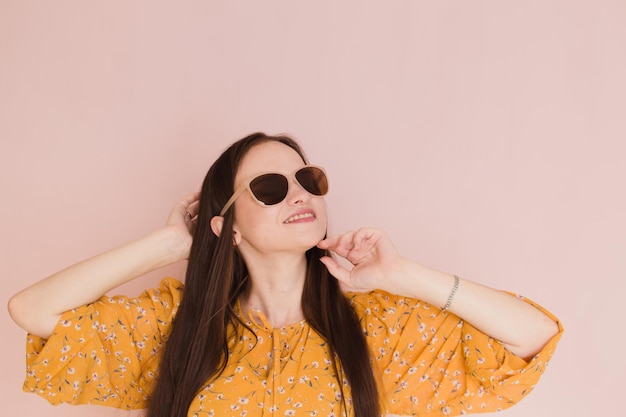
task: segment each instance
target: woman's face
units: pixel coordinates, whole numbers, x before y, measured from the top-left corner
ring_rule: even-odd
[[[252,147],[242,160],[235,178],[234,190],[238,189],[248,180],[260,174],[271,172],[282,174],[290,178],[288,192],[286,198],[278,204],[264,207],[258,204],[247,190],[234,203],[234,222],[235,238],[240,250],[245,257],[247,251],[253,251],[262,254],[286,252],[302,253],[316,245],[325,236],[327,228],[327,214],[325,201],[322,197],[311,195],[289,176],[305,164],[299,154],[288,146],[278,142],[266,142]]]

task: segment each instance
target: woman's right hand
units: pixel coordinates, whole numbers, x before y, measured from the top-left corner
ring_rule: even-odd
[[[200,192],[195,192],[188,195],[176,204],[172,209],[167,219],[166,228],[173,232],[172,245],[172,250],[178,254],[178,260],[183,260],[188,258],[195,229],[197,220]]]

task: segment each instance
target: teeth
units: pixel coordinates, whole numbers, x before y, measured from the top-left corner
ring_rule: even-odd
[[[301,219],[314,217],[312,213],[305,213],[301,214],[295,215],[289,218],[285,223],[289,223],[293,221],[299,220]]]

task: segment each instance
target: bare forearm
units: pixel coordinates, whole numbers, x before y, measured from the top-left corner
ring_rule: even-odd
[[[91,302],[99,298],[110,290],[143,274],[176,261],[180,257],[171,244],[171,232],[167,228],[163,228],[134,241],[78,263],[54,274],[34,284],[12,297],[9,303],[9,310],[16,323],[29,332],[47,338],[51,333],[63,312]]]
[[[328,270],[348,288],[358,290],[382,289],[390,293],[416,298],[438,307],[446,306],[455,281],[453,276],[427,268],[400,256],[386,234],[380,230],[368,228],[362,228],[355,231],[329,237],[319,242],[318,247],[332,251],[349,261],[354,267],[350,269],[344,267],[331,257],[327,256],[320,258]],[[450,311],[490,336],[503,342],[510,351],[524,358],[530,358],[540,351],[553,335],[558,333],[558,324],[538,309],[522,300],[503,292],[489,288],[467,280],[462,279],[449,307]]]
[[[462,278],[448,310],[492,337],[503,342],[510,351],[523,358],[530,358],[540,351],[550,338],[558,332],[557,324],[537,308],[526,302],[507,293],[487,287]],[[421,299],[440,308],[444,306],[454,285],[454,276],[429,269],[408,260],[402,260],[395,282],[396,293]]]

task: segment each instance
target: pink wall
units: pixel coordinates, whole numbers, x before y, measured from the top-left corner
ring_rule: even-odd
[[[0,271],[3,281],[1,303],[21,288],[69,264],[140,235],[162,224],[173,202],[198,186],[209,164],[228,143],[252,131],[291,132],[303,142],[313,162],[326,166],[332,179],[329,201],[334,232],[366,225],[386,228],[403,254],[430,266],[524,294],[548,307],[563,320],[567,330],[557,354],[537,390],[516,407],[499,416],[616,416],[624,382],[623,319],[615,316],[624,306],[626,232],[624,191],[626,122],[626,7],[622,1],[378,2],[241,2],[147,2],[37,2],[4,0],[0,4]],[[4,313],[0,317],[3,335],[0,393],[4,416],[127,416],[127,412],[98,408],[52,407],[39,398],[22,392],[24,333]],[[164,270],[118,290],[133,295],[156,282]],[[180,275],[184,266],[176,265],[168,272]]]

